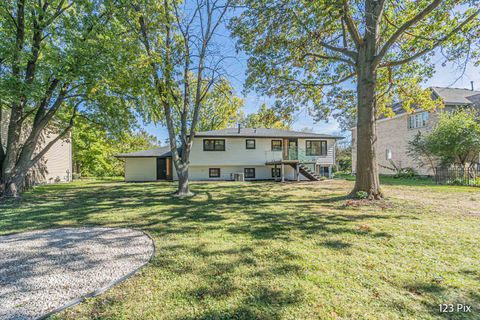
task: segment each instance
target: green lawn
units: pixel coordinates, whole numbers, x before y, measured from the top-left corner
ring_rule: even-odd
[[[480,189],[461,187],[443,187],[389,182],[383,187],[388,199],[373,206],[347,206],[344,196],[352,186],[353,181],[335,180],[312,183],[194,183],[191,188],[198,194],[192,199],[176,199],[169,196],[176,186],[172,183],[127,184],[117,181],[88,181],[40,187],[26,194],[23,200],[0,205],[0,234],[62,226],[99,225],[137,228],[144,230],[153,237],[156,247],[155,259],[137,275],[116,287],[60,314],[58,318],[77,319],[349,319],[428,319],[432,318],[479,319],[480,312]],[[472,305],[472,313],[441,315],[438,311],[439,303],[463,303]]]

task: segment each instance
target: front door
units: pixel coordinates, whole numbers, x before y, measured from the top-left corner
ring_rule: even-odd
[[[289,139],[288,144],[288,159],[291,160],[298,160],[298,140],[296,139]]]
[[[165,180],[167,177],[167,173],[166,158],[157,158],[157,180]]]

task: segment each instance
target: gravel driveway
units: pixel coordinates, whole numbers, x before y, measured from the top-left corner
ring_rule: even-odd
[[[30,232],[4,236],[0,236],[0,319],[35,319],[44,316],[53,311],[71,304],[89,294],[98,294],[117,282],[123,279],[137,270],[148,262],[154,253],[154,246],[152,241],[144,232],[128,229],[106,228],[62,228]]]

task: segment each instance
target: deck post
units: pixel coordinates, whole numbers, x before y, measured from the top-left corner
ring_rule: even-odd
[[[284,182],[285,182],[285,166],[283,162],[281,164],[281,181]]]
[[[300,163],[297,163],[296,166],[296,180],[297,182],[300,181]]]
[[[329,165],[328,170],[328,178],[331,179],[332,177],[332,165]]]

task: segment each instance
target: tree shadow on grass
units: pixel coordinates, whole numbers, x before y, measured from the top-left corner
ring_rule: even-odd
[[[403,287],[409,293],[415,296],[415,301],[420,303],[424,309],[426,314],[430,314],[433,318],[452,319],[478,319],[480,315],[480,293],[470,290],[465,291],[463,288],[451,287],[441,283],[437,283],[432,281],[433,282],[413,282]],[[456,309],[458,305],[467,305],[471,306],[471,312],[440,312],[440,304],[452,304]],[[393,307],[400,310],[406,314],[410,314],[412,311],[410,307],[401,302],[393,302]]]
[[[349,248],[353,245],[352,244],[339,240],[327,240],[322,243],[323,246],[327,248],[337,250],[341,250]]]
[[[180,199],[170,196],[176,186],[172,183],[127,184],[116,182],[100,182],[83,185],[68,185],[40,188],[27,195],[21,202],[2,204],[0,216],[0,233],[22,231],[26,229],[41,229],[63,225],[77,226],[95,224],[109,226],[137,228],[147,231],[156,241],[157,253],[149,267],[169,273],[175,277],[194,275],[199,282],[182,294],[196,303],[203,304],[210,300],[226,301],[233,295],[238,295],[240,301],[227,310],[204,311],[191,319],[280,319],[285,308],[304,302],[304,293],[296,288],[268,286],[264,284],[279,278],[305,277],[304,258],[291,250],[281,248],[289,243],[312,237],[318,237],[317,246],[339,251],[342,255],[352,244],[338,239],[340,236],[386,239],[392,236],[381,230],[359,230],[358,225],[369,221],[414,218],[406,215],[394,215],[387,212],[348,212],[336,210],[347,197],[322,191],[303,194],[291,186],[271,183],[253,183],[191,184],[196,196],[188,199]],[[268,256],[257,251],[265,244],[271,245],[273,240],[276,246],[268,251]],[[113,306],[109,303],[94,306],[100,315]],[[222,238],[205,240],[203,234],[219,234]],[[247,279],[254,282],[242,287],[235,279]],[[269,262],[265,265],[257,265],[257,261]],[[245,270],[246,274],[239,274],[240,270]],[[228,248],[217,248],[219,244]],[[236,242],[237,237],[244,242]]]

